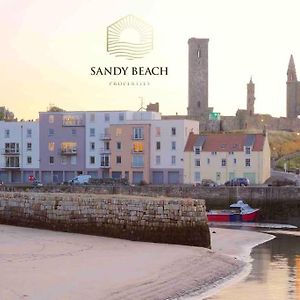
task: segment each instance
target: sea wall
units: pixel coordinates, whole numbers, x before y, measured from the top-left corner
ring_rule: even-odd
[[[45,193],[25,192],[0,192],[0,223],[14,225],[90,234],[140,241],[179,244],[206,247],[210,248],[210,235],[207,223],[206,210],[204,200],[157,197],[156,198],[139,196],[116,195],[104,194],[106,195],[79,193]]]

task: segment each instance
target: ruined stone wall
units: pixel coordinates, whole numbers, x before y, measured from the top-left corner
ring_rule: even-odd
[[[249,130],[255,129],[256,130],[262,130],[265,128],[269,130],[283,130],[294,131],[296,132],[300,130],[300,119],[296,118],[286,118],[282,117],[278,118],[268,115],[264,114],[257,114],[252,116],[246,115],[242,112],[235,116],[221,116],[221,130],[225,131],[242,130],[248,129]]]
[[[210,236],[208,227],[204,200],[155,197],[157,198],[139,196],[86,194],[62,193],[6,192],[0,192],[0,223],[72,232],[100,235],[131,240],[210,247]]]

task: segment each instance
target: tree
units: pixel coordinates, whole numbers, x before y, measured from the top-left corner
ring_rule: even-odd
[[[59,107],[52,104],[50,104],[48,110],[48,112],[64,112],[65,110]]]

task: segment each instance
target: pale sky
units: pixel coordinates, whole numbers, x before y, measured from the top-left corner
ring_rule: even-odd
[[[282,116],[286,115],[286,73],[290,55],[293,54],[297,70],[300,70],[300,0],[225,0],[188,0],[184,1],[164,0],[116,0],[112,1],[92,0],[0,0],[0,35],[1,39],[0,74],[0,104],[8,107],[18,118],[37,119],[39,111],[45,111],[50,102],[67,110],[139,110],[141,96],[145,102],[159,102],[162,114],[186,114],[188,86],[188,48],[187,41],[190,37],[209,38],[209,106],[213,106],[215,111],[225,115],[234,115],[238,108],[246,108],[246,85],[252,75],[256,88],[256,112]],[[153,26],[154,42],[154,49],[142,59],[131,61],[114,57],[106,52],[106,26],[131,13]],[[146,79],[140,77],[137,81],[150,81],[150,87],[116,87],[108,85],[110,81],[119,81],[125,78],[103,78],[90,76],[90,66],[168,66],[169,76]]]

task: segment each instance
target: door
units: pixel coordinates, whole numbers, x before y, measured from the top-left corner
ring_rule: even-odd
[[[168,174],[168,184],[179,184],[179,172],[177,171],[169,171]]]
[[[140,184],[143,179],[143,172],[141,171],[133,171],[133,176],[132,183],[136,184]]]
[[[164,183],[164,180],[163,171],[153,171],[152,176],[152,183],[155,184],[160,185]]]

